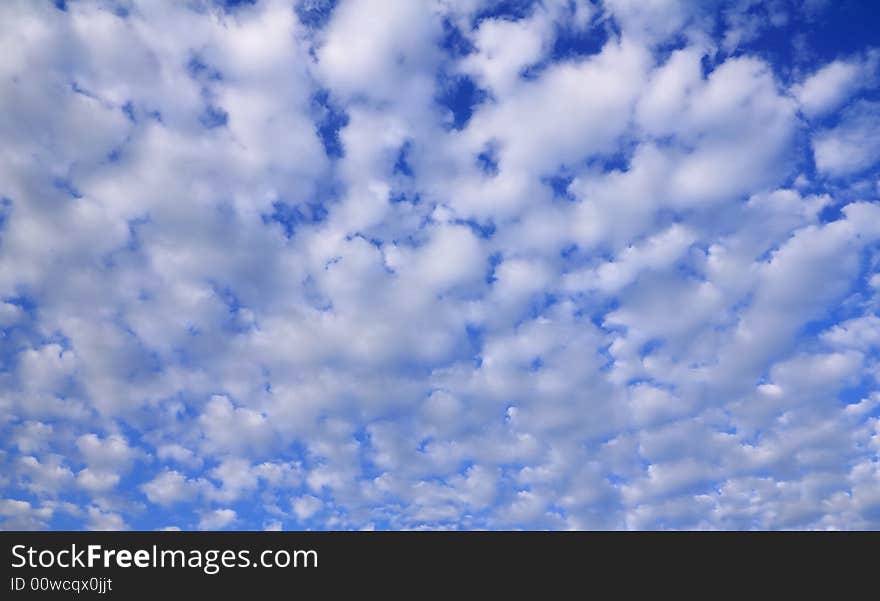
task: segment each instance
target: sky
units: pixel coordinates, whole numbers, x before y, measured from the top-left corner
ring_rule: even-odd
[[[0,3],[0,529],[638,529],[879,529],[880,510],[880,16],[873,2],[813,0],[226,0],[13,0]]]

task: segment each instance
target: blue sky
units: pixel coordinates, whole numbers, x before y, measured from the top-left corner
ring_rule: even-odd
[[[820,0],[712,1],[275,0],[162,2],[127,0],[19,2],[0,4],[0,479],[0,529],[880,529],[880,23],[872,2]]]

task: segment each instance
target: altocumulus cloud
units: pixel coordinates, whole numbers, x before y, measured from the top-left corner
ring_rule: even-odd
[[[880,144],[880,55],[872,6],[811,0],[655,1],[341,0],[259,1],[17,0],[0,3],[0,522],[2,528],[289,528],[880,528]]]

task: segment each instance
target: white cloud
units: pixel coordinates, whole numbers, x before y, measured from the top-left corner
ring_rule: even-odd
[[[671,0],[534,3],[520,18],[479,0],[404,2],[353,0],[336,3],[324,24],[302,23],[289,1],[265,1],[228,10],[217,4],[130,2],[127,13],[108,11],[103,3],[0,3],[0,244],[0,478],[2,527],[48,528],[67,518],[89,528],[462,528],[860,528],[877,527],[878,276],[877,142],[876,51],[867,48],[824,65],[770,61],[750,45],[770,28],[800,27],[804,20],[781,3],[740,0],[705,6]]]
[[[0,499],[0,515],[4,519],[0,523],[5,530],[38,530],[45,529],[53,514],[53,510],[49,507],[33,507],[29,502],[15,499]]]
[[[839,124],[819,132],[813,138],[813,153],[817,169],[824,174],[834,177],[842,177],[858,173],[875,164],[880,153],[880,144],[878,134],[880,130],[880,106],[877,102],[859,101],[845,112]]]
[[[103,510],[96,506],[90,506],[88,509],[88,520],[87,527],[89,530],[104,531],[114,531],[127,530],[128,527],[122,516],[116,513]]]
[[[305,495],[292,500],[291,505],[294,513],[299,521],[306,521],[320,511],[323,505],[320,499],[311,495]]]
[[[523,70],[537,62],[541,57],[550,38],[552,23],[541,10],[536,10],[531,18],[515,21],[500,19],[485,19],[472,37],[477,50],[463,61],[462,70],[474,74],[480,84],[503,96],[517,83]]]
[[[17,465],[18,471],[23,480],[24,487],[38,495],[54,496],[67,488],[73,478],[73,473],[63,462],[63,458],[57,455],[50,455],[42,461],[33,456],[29,455],[18,458]]]
[[[344,94],[364,94],[384,98],[397,93],[405,93],[426,84],[421,67],[437,52],[433,42],[440,36],[439,24],[432,16],[432,7],[402,0],[395,0],[390,4],[384,0],[355,0],[342,3],[333,13],[331,21],[322,35],[318,54],[319,70],[333,88]]]
[[[804,114],[811,118],[820,117],[837,108],[846,101],[856,92],[863,88],[872,86],[880,75],[877,68],[880,61],[880,54],[875,50],[870,50],[865,57],[852,60],[836,60],[822,67],[798,85],[793,90]]]
[[[106,492],[113,489],[118,483],[120,479],[119,474],[92,470],[91,468],[86,468],[77,473],[77,484],[83,488],[94,494]]]
[[[834,326],[822,335],[823,340],[836,347],[853,348],[865,351],[880,346],[880,318],[875,314],[862,317],[851,319]]]
[[[203,513],[199,522],[199,529],[204,530],[218,530],[229,527],[235,522],[237,515],[235,511],[230,509],[216,509],[211,511]]]
[[[150,481],[142,485],[141,488],[149,500],[160,505],[169,505],[183,501],[192,500],[195,490],[194,483],[186,478],[183,474],[174,470],[165,470]]]
[[[125,438],[119,435],[111,435],[103,439],[99,438],[96,434],[84,434],[77,439],[76,444],[86,464],[93,468],[117,471],[125,471],[137,456],[137,451],[130,448]]]

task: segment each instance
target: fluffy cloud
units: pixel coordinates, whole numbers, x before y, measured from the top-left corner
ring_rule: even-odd
[[[150,501],[159,505],[164,506],[169,505],[184,500],[189,499],[191,495],[191,483],[179,472],[172,470],[166,470],[141,487],[144,493]]]
[[[742,0],[697,4],[675,0],[499,3],[481,0],[195,3],[81,1],[1,4],[0,20],[0,219],[0,528],[268,528],[877,528],[880,344],[877,51],[867,46],[824,57],[808,46],[824,7]],[[768,34],[791,43],[784,53],[766,52]]]
[[[876,164],[880,155],[880,143],[877,138],[880,130],[880,103],[862,100],[846,110],[838,124],[832,127],[817,132],[813,139],[813,151],[817,169],[824,174],[836,177],[848,176],[862,172]]]
[[[203,530],[218,530],[228,527],[233,524],[237,516],[235,511],[230,509],[216,509],[202,515],[199,521],[199,528]]]
[[[880,76],[880,52],[872,48],[865,57],[846,60],[840,59],[823,66],[793,89],[804,113],[811,118],[820,117],[837,108],[861,89],[873,87]]]

